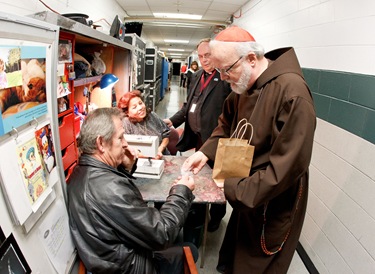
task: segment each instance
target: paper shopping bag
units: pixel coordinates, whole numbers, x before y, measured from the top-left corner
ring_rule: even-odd
[[[218,144],[215,159],[212,177],[219,187],[223,187],[223,183],[226,178],[239,177],[248,177],[251,169],[254,152],[254,146],[250,145],[250,142],[252,138],[252,132],[249,139],[245,139],[244,136],[247,126],[252,126],[249,122],[248,124],[245,118],[239,122],[235,131],[230,138],[220,138]],[[241,126],[244,121],[245,119],[245,123]]]

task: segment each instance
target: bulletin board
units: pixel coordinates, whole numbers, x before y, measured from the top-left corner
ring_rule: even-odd
[[[8,255],[21,254],[24,258],[18,263],[26,269],[25,273],[33,272],[44,273],[69,273],[75,259],[74,246],[70,237],[66,201],[66,190],[60,145],[57,106],[57,74],[59,31],[59,27],[45,22],[30,18],[7,14],[0,11],[0,58],[5,60],[6,84],[0,84],[0,152],[2,156],[0,163],[0,211],[1,215],[0,226],[14,251]],[[54,246],[49,243],[55,243],[54,239],[59,239],[59,245]],[[13,251],[7,247],[6,252]]]

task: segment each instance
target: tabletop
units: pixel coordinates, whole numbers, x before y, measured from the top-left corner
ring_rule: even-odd
[[[160,179],[138,178],[133,181],[139,189],[145,201],[162,202],[166,200],[170,189],[174,182],[180,175],[180,169],[187,157],[183,156],[163,156],[164,162],[164,171]],[[195,196],[194,203],[225,203],[225,197],[223,192],[212,179],[212,169],[206,164],[199,173],[193,176],[195,183],[195,188],[193,192]]]

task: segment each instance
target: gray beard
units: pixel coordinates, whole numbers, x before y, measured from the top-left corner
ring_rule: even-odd
[[[249,87],[248,86],[251,76],[251,71],[249,67],[244,65],[242,65],[242,72],[238,82],[234,83],[235,85],[234,89],[232,86],[233,83],[230,83],[231,85],[232,90],[236,93],[240,95],[247,91]]]

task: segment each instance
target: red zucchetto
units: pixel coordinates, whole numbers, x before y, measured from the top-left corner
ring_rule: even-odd
[[[253,36],[247,31],[237,26],[230,26],[224,30],[219,33],[218,34],[214,39],[215,40],[225,42],[255,42],[255,40]]]

